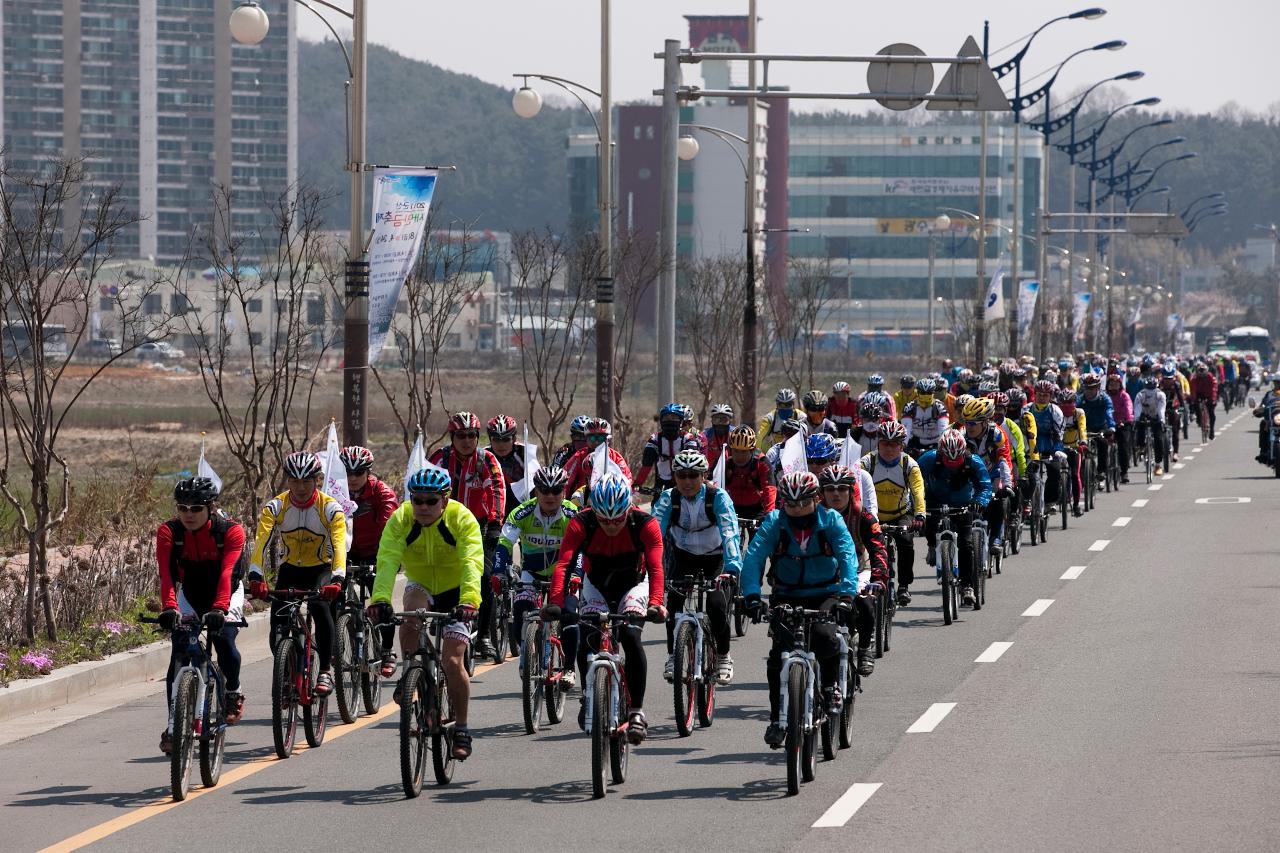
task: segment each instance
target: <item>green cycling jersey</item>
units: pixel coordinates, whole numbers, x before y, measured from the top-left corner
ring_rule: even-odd
[[[569,500],[562,501],[556,512],[550,517],[543,516],[536,497],[522,502],[508,515],[502,529],[495,558],[495,572],[510,566],[514,547],[518,542],[521,549],[523,570],[534,575],[549,577],[554,569],[561,542],[569,521],[577,511],[577,506]]]

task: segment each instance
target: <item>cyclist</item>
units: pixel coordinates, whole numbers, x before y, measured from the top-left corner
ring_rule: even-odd
[[[186,617],[196,618],[211,629],[213,647],[226,682],[226,723],[231,726],[242,718],[245,698],[240,688],[241,657],[236,645],[238,629],[225,623],[242,619],[244,591],[236,572],[242,557],[245,535],[242,526],[219,513],[215,507],[219,490],[208,477],[179,480],[173,492],[178,514],[157,528],[155,540],[162,611],[158,619],[165,630],[176,631]],[[177,649],[187,646],[188,640],[175,634],[166,680],[166,696],[171,697],[177,666]],[[172,734],[167,725],[161,736],[160,749],[165,754],[172,753]]]
[[[548,605],[543,608],[544,619],[560,619],[571,564],[581,559],[583,577],[579,601],[580,613],[619,613],[643,617],[654,624],[667,619],[663,602],[664,582],[662,533],[656,519],[633,505],[629,479],[612,473],[604,476],[591,487],[590,507],[579,512],[567,525],[553,576]],[[647,681],[647,662],[642,643],[642,625],[628,623],[619,634],[625,657],[625,675],[631,703],[628,713],[628,741],[637,745],[647,736],[647,723],[643,710]],[[579,644],[577,662],[581,673],[585,679],[586,655],[599,651],[599,633],[589,631]],[[585,703],[579,711],[579,726],[585,728]]]
[[[523,626],[525,615],[536,606],[538,595],[532,585],[539,581],[550,581],[561,542],[569,521],[577,511],[577,505],[565,498],[567,477],[562,468],[553,466],[538,469],[533,478],[534,495],[511,510],[503,526],[494,559],[494,574],[499,575],[512,569],[514,547],[519,544],[522,556],[520,582],[524,587],[516,593],[512,611],[512,620],[517,629]],[[566,660],[576,660],[577,630],[575,625],[562,625],[561,639]],[[572,688],[574,671],[571,666],[565,671],[563,683],[565,690]]]
[[[652,514],[658,521],[666,542],[668,582],[701,576],[711,578],[725,574],[737,577],[741,575],[740,532],[733,503],[726,492],[705,481],[709,466],[706,458],[699,451],[687,450],[677,455],[672,464],[676,477],[676,487],[663,491],[654,504]],[[733,661],[730,652],[729,596],[727,590],[718,587],[708,593],[705,600],[719,662],[717,678],[720,684],[730,684],[733,674]],[[664,679],[673,681],[675,614],[684,608],[685,595],[672,587],[667,593],[667,614],[666,625],[668,657],[664,669]]]
[[[928,451],[918,460],[928,506],[970,507],[969,516],[960,515],[952,518],[952,528],[957,535],[962,591],[962,604],[972,607],[976,601],[974,593],[976,561],[969,532],[973,519],[986,508],[992,499],[991,483],[986,467],[976,455],[971,454],[964,436],[959,430],[947,430],[939,440],[936,449]],[[927,563],[936,567],[936,537],[939,517],[930,513],[924,527],[928,544]]]
[[[893,419],[879,403],[878,398],[865,394],[863,400],[859,405],[859,418],[858,425],[851,430],[850,437],[858,443],[860,448],[858,455],[859,457],[873,451],[878,441],[879,432],[884,421]]]
[[[992,550],[1000,549],[1003,544],[1003,528],[1005,517],[1004,501],[1013,495],[1013,467],[1010,443],[1002,430],[992,422],[995,412],[995,401],[986,397],[978,397],[969,401],[962,412],[964,435],[972,453],[981,459],[988,472],[993,498],[987,503],[985,516],[989,530],[989,545]]]
[[[897,421],[890,421],[882,425],[876,451],[862,457],[860,464],[872,477],[879,510],[877,519],[882,523],[899,525],[904,518],[915,533],[923,528],[926,513],[926,502],[918,462],[904,451],[905,429]],[[898,556],[897,576],[898,584],[897,603],[904,607],[911,602],[909,587],[913,580],[914,549],[912,537],[906,534],[893,534],[897,546]]]
[[[493,573],[493,560],[505,515],[506,485],[501,465],[491,451],[478,447],[480,422],[477,415],[465,410],[453,414],[448,423],[450,444],[436,450],[429,458],[429,463],[442,468],[450,475],[451,497],[472,512],[480,526],[483,544],[486,581],[481,586],[481,598],[475,652],[478,656],[496,658],[496,649],[489,638],[493,605],[493,590],[487,579]]]
[[[894,392],[893,396],[896,411],[901,415],[905,412],[906,406],[916,398],[916,379],[914,375],[910,374],[905,374],[900,377],[900,387],[898,391]]]
[[[442,664],[455,721],[453,757],[463,761],[472,754],[472,738],[468,727],[469,679],[465,664],[465,651],[470,639],[469,623],[476,619],[480,602],[485,559],[482,528],[476,516],[461,502],[450,497],[453,492],[452,477],[441,468],[424,468],[412,474],[406,484],[411,499],[401,504],[386,525],[379,547],[376,580],[367,613],[379,623],[390,623],[393,618],[391,599],[397,574],[402,567],[406,577],[402,606],[403,611],[426,609],[451,613],[455,619],[445,627]],[[400,629],[400,646],[406,660],[419,649],[419,620],[406,618]],[[392,695],[398,705],[403,701],[403,681]]]
[[[1082,476],[1083,458],[1088,449],[1087,419],[1084,413],[1077,408],[1077,392],[1069,387],[1058,388],[1056,399],[1064,418],[1063,441],[1064,451],[1068,460],[1068,469],[1072,474],[1072,484],[1073,515],[1077,517],[1082,515],[1081,504],[1083,489]]]
[[[1191,398],[1196,410],[1198,420],[1199,404],[1201,400],[1205,401],[1208,414],[1209,440],[1215,439],[1216,419],[1216,408],[1218,392],[1218,381],[1204,362],[1197,365],[1194,375],[1190,381]]]
[[[712,406],[710,414],[711,426],[704,430],[702,434],[702,441],[707,458],[713,464],[728,443],[728,439],[735,413],[731,405],[726,403],[719,403]]]
[[[499,414],[487,422],[486,429],[490,444],[484,448],[496,458],[502,470],[504,485],[504,511],[508,513],[521,502],[514,492],[514,485],[524,480],[526,448],[524,443],[516,441],[517,424],[513,418],[504,414]]]
[[[318,482],[323,475],[321,464],[314,453],[299,450],[286,456],[283,466],[287,490],[267,502],[260,512],[248,576],[248,593],[259,600],[268,597],[268,588],[264,578],[264,553],[273,534],[278,533],[282,555],[275,583],[278,589],[318,589],[326,601],[333,602],[342,594],[347,556],[347,528],[345,515],[337,500],[318,490]],[[319,674],[314,688],[317,695],[329,695],[334,685],[331,668],[334,634],[334,617],[331,608],[319,606],[309,609],[315,628]],[[273,601],[271,607],[272,649],[283,624],[280,614],[281,602]]]
[[[1260,403],[1253,411],[1254,416],[1262,418],[1259,427],[1259,453],[1256,457],[1257,461],[1264,464],[1270,464],[1270,432],[1275,409],[1280,403],[1280,372],[1271,374],[1272,388],[1265,393]]]
[[[820,433],[824,433],[834,437],[837,433],[836,426],[826,415],[827,396],[817,389],[812,389],[805,394],[802,400],[805,416],[803,427],[807,436]]]
[[[1026,440],[1018,423],[1007,418],[1009,403],[1009,396],[1006,392],[994,391],[986,395],[994,404],[992,422],[1003,431],[1008,442],[1011,456],[1014,466],[1013,474],[1015,487],[1026,475],[1027,460],[1026,453]]]
[[[1111,401],[1113,417],[1116,427],[1116,451],[1119,455],[1119,462],[1122,485],[1129,482],[1128,470],[1131,451],[1130,444],[1134,415],[1133,401],[1124,388],[1122,376],[1118,373],[1111,373],[1105,378],[1106,394]]]
[[[822,505],[839,513],[852,537],[860,566],[870,571],[870,580],[887,592],[889,575],[887,550],[878,519],[864,507],[859,507],[853,496],[858,487],[860,471],[838,465],[827,466],[818,476]],[[860,675],[867,676],[874,672],[874,651],[870,645],[874,638],[876,617],[874,604],[870,595],[862,594],[855,598],[855,623],[858,636],[857,649],[857,669]]]
[[[775,480],[781,476],[782,470],[782,452],[786,443],[791,437],[803,431],[803,421],[797,417],[793,417],[783,424],[780,440],[773,443],[765,454],[765,458]]]
[[[1037,422],[1028,407],[1026,395],[1021,387],[1014,386],[1006,393],[1008,400],[1007,414],[1020,430],[1024,440],[1024,451],[1028,470],[1038,470],[1040,459],[1038,444]],[[1031,509],[1031,498],[1034,486],[1031,476],[1025,476],[1021,482],[1022,508],[1024,516],[1029,516]]]
[[[595,451],[611,437],[611,424],[603,418],[592,418],[586,428],[587,446],[576,452],[565,467],[565,472],[568,480],[566,490],[568,495],[575,497],[582,488],[582,504],[586,505],[589,501],[590,491],[589,487],[592,477]],[[608,447],[608,457],[627,478],[631,480],[631,472],[623,456],[614,447]]]
[[[1040,379],[1035,386],[1035,400],[1027,409],[1035,424],[1037,456],[1046,464],[1051,460],[1068,460],[1062,440],[1065,424],[1064,412],[1054,403],[1058,389],[1051,379]],[[1045,485],[1046,503],[1054,503],[1059,500],[1070,500],[1070,489],[1059,489],[1060,472],[1058,464],[1050,464],[1048,468],[1048,475]]]
[[[807,469],[817,476],[823,469],[838,462],[841,455],[840,445],[831,436],[822,434],[808,436],[805,446]],[[859,466],[855,472],[858,476],[858,488],[853,491],[853,501],[859,509],[866,507],[874,517],[878,514],[878,504],[874,484],[869,473],[862,470]]]
[[[796,405],[797,399],[795,391],[789,388],[782,388],[777,393],[775,400],[775,409],[767,413],[761,418],[756,430],[758,447],[763,452],[767,452],[772,445],[783,442],[787,438],[783,434],[783,427],[788,421],[797,416]]]
[[[1137,419],[1134,430],[1134,447],[1143,447],[1146,429],[1151,429],[1154,457],[1153,463],[1155,476],[1161,476],[1167,459],[1167,450],[1164,445],[1165,423],[1167,412],[1167,404],[1164,392],[1158,388],[1158,381],[1154,375],[1149,375],[1143,382],[1144,386],[1133,401],[1134,409]]]
[[[728,441],[729,456],[725,466],[725,488],[733,503],[736,514],[739,518],[758,519],[774,509],[776,492],[770,467],[764,456],[757,451],[755,445],[755,432],[749,426],[741,425],[731,431]]]
[[[579,415],[574,418],[570,425],[570,441],[557,450],[551,457],[551,466],[566,468],[569,459],[578,451],[587,447],[586,428],[593,417],[586,415]]]
[[[902,424],[906,430],[907,449],[917,458],[924,452],[934,447],[940,437],[948,428],[950,421],[945,403],[935,399],[935,381],[928,377],[918,380],[916,387],[917,395],[915,400],[908,404],[903,414]]]
[[[651,435],[643,449],[641,463],[633,479],[633,487],[642,487],[648,479],[650,472],[654,472],[654,494],[675,485],[671,464],[676,455],[685,450],[702,450],[702,442],[698,433],[685,430],[684,423],[693,416],[686,405],[669,402],[659,413],[659,431]]]
[[[858,401],[851,397],[851,387],[849,383],[844,381],[836,381],[832,387],[832,395],[828,401],[827,416],[835,424],[837,431],[837,437],[842,438],[847,435],[857,419]]]
[[[1178,462],[1180,446],[1180,429],[1183,409],[1186,404],[1186,395],[1182,387],[1183,379],[1172,364],[1165,366],[1160,379],[1160,389],[1165,394],[1166,410],[1166,423],[1170,426],[1171,438],[1171,445],[1167,450],[1169,463]]]
[[[352,515],[352,543],[347,559],[349,564],[376,565],[377,550],[385,524],[400,503],[395,491],[370,473],[375,460],[371,451],[361,446],[347,446],[339,452],[345,469],[349,494],[356,507]],[[393,626],[387,625],[380,629],[382,652],[381,677],[390,678],[395,672],[396,655],[393,646]]]
[[[1084,412],[1085,421],[1091,430],[1091,443],[1095,448],[1098,466],[1105,473],[1107,461],[1107,453],[1114,451],[1114,442],[1116,430],[1116,422],[1113,402],[1110,396],[1102,391],[1103,377],[1100,373],[1090,372],[1081,378],[1081,391],[1076,405]]]
[[[798,470],[783,477],[777,488],[784,507],[769,513],[744,554],[742,584],[745,606],[754,619],[758,619],[762,608],[761,589],[766,560],[770,560],[771,606],[788,605],[849,613],[859,592],[858,563],[853,540],[839,513],[818,504],[819,484],[816,474]],[[835,623],[826,622],[813,625],[810,646],[820,666],[823,692],[830,710],[841,709],[844,698],[835,680],[839,671],[839,641]],[[771,748],[782,747],[786,734],[778,722],[781,692],[781,655],[793,645],[792,633],[779,623],[771,627],[772,643],[767,662],[767,678],[770,690],[770,720],[764,739]]]
[[[880,405],[888,414],[891,419],[897,419],[898,411],[893,396],[884,390],[885,380],[881,374],[873,373],[867,378],[867,391],[860,396],[859,403],[865,401],[870,397],[879,401]]]

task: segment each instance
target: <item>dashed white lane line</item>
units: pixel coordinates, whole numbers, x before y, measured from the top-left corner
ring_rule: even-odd
[[[843,827],[881,786],[881,783],[855,783],[816,821],[812,824],[813,828]]]
[[[1080,576],[1087,567],[1085,566],[1070,566],[1059,579],[1061,580],[1073,580],[1079,578]]]
[[[1201,447],[1197,447],[1192,449],[1192,453],[1194,453],[1198,454],[1198,453],[1202,452],[1203,448]]]
[[[934,703],[919,719],[908,728],[907,733],[931,733],[943,719],[953,710],[957,703]]]
[[[1181,462],[1173,463],[1173,469],[1180,470],[1186,468],[1185,463]],[[1168,476],[1173,476],[1172,474]]]
[[[1054,599],[1038,599],[1021,614],[1025,617],[1035,617],[1041,615],[1054,603]]]
[[[1148,499],[1137,499],[1132,502],[1131,506],[1134,508],[1140,508],[1144,507],[1149,503]]]
[[[1163,479],[1165,480],[1169,480],[1173,479],[1176,475],[1172,473],[1168,473],[1164,475]]]
[[[994,642],[980,655],[975,659],[975,663],[992,663],[997,661],[1013,644],[1012,642],[1005,642]]]
[[[1104,550],[1109,544],[1111,540],[1105,539],[1100,539],[1094,541],[1089,547],[1088,551],[1095,552],[1099,552]]]
[[[1148,491],[1160,491],[1162,488],[1162,484],[1154,484],[1148,486]]]
[[[1128,516],[1122,516],[1115,519],[1112,526],[1115,527],[1124,527],[1128,525],[1132,518]]]

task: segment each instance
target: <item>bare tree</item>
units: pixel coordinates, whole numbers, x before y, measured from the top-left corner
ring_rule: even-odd
[[[677,304],[677,312],[682,321],[683,340],[692,357],[694,382],[699,394],[696,422],[705,423],[707,411],[714,396],[740,392],[741,378],[734,388],[734,378],[742,371],[731,359],[741,351],[742,323],[742,302],[745,292],[745,262],[737,257],[722,257],[696,260],[687,272],[687,286],[681,288]]]
[[[139,221],[115,188],[99,189],[95,197],[86,198],[84,161],[79,159],[50,163],[39,175],[15,171],[0,157],[0,301],[5,317],[0,339],[0,433],[3,439],[3,457],[0,461],[0,491],[16,513],[28,547],[23,635],[27,643],[35,640],[38,598],[48,640],[57,640],[48,576],[50,534],[68,517],[71,468],[57,444],[68,414],[104,369],[139,344],[168,335],[170,317],[155,306],[161,281],[138,277],[126,288],[117,287],[115,296],[103,296],[104,267],[113,259],[121,233]],[[93,307],[106,297],[118,308],[124,343],[122,351],[78,377],[68,371],[70,360],[93,323]],[[14,488],[10,467],[16,462],[27,469],[30,489],[24,494]]]
[[[305,187],[290,187],[268,202],[270,226],[256,231],[243,229],[233,222],[232,210],[239,210],[240,200],[229,188],[215,190],[213,219],[200,233],[200,247],[211,267],[215,300],[212,310],[188,311],[180,315],[198,355],[203,387],[218,416],[224,439],[243,476],[244,517],[252,517],[277,477],[285,455],[308,444],[312,433],[312,396],[324,357],[337,342],[341,250],[325,242],[323,231],[327,195]],[[187,283],[183,292],[189,307],[201,302],[201,284]]]
[[[400,366],[405,385],[402,399],[391,386],[390,378],[374,367],[373,373],[389,404],[400,428],[406,452],[410,450],[418,429],[424,427],[442,397],[440,356],[465,304],[477,298],[486,282],[486,276],[472,271],[489,265],[481,253],[492,253],[465,224],[456,230],[438,228],[434,213],[426,223],[420,255],[404,286],[405,316],[401,328],[392,327],[400,357]]]
[[[628,378],[637,366],[636,356],[641,348],[636,346],[636,340],[648,295],[663,265],[663,254],[655,234],[620,229],[616,235],[613,256],[615,283],[615,331],[613,357],[614,377],[613,444],[630,459],[640,451],[640,440],[648,435],[649,415],[638,415],[628,395]],[[654,355],[649,351],[651,364]]]
[[[779,360],[787,380],[798,390],[815,387],[814,364],[818,338],[815,334],[830,314],[830,291],[831,260],[827,258],[797,258],[789,259],[785,298],[773,297],[769,302],[774,337]]]

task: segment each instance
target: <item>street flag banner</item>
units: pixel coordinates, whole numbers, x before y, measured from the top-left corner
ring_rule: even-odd
[[[803,471],[807,470],[805,451],[805,433],[802,429],[786,440],[781,455],[782,470],[786,473],[791,473],[795,471]]]
[[[1087,317],[1091,299],[1091,294],[1086,292],[1074,294],[1073,314],[1072,323],[1072,334],[1073,340],[1078,339],[1086,317]]]
[[[1139,295],[1134,306],[1128,314],[1126,320],[1126,326],[1131,327],[1135,327],[1139,322],[1143,308],[1143,296]]]
[[[202,436],[200,452],[197,468],[197,476],[207,478],[212,481],[219,494],[221,493],[223,486],[223,482],[208,462],[206,458],[205,433],[202,432]]]
[[[369,362],[376,363],[390,329],[401,289],[418,257],[438,174],[438,170],[417,168],[379,168],[374,170],[374,184],[372,218],[373,227],[368,251],[369,265],[368,297],[369,341]]]
[[[327,441],[327,448],[323,459],[324,477],[324,484],[321,491],[338,502],[345,514],[347,529],[347,548],[349,552],[352,542],[353,517],[356,507],[350,496],[347,484],[346,470],[340,456],[341,446],[339,442],[335,423],[331,420]]]
[[[1166,323],[1166,333],[1173,333],[1180,330],[1181,316],[1176,313],[1172,313],[1167,316]]]
[[[1004,320],[1006,315],[1003,288],[1004,273],[1002,269],[998,268],[990,280],[987,292],[984,317],[986,321]]]
[[[405,487],[404,492],[404,501],[411,500],[407,485],[413,474],[425,468],[436,468],[440,467],[428,463],[425,451],[422,430],[418,429],[415,441],[410,453],[404,476]]]
[[[1017,322],[1018,336],[1020,340],[1025,340],[1034,319],[1036,304],[1040,287],[1039,281],[1024,281],[1019,283],[1017,301]]]
[[[717,487],[721,489],[725,489],[726,477],[726,459],[729,454],[729,449],[727,445],[722,448],[717,460],[713,473],[712,480]]]
[[[839,465],[856,470],[860,462],[859,452],[861,448],[861,444],[850,435],[846,435],[842,441],[840,460]]]
[[[593,487],[606,473],[615,473],[620,476],[624,476],[620,467],[611,457],[609,453],[609,445],[607,441],[601,443],[592,453],[592,469],[590,483]]]
[[[537,457],[537,446],[529,443],[529,432],[527,422],[524,427],[524,475],[522,479],[512,485],[512,489],[517,499],[523,502],[533,493],[533,479],[540,467]]]

